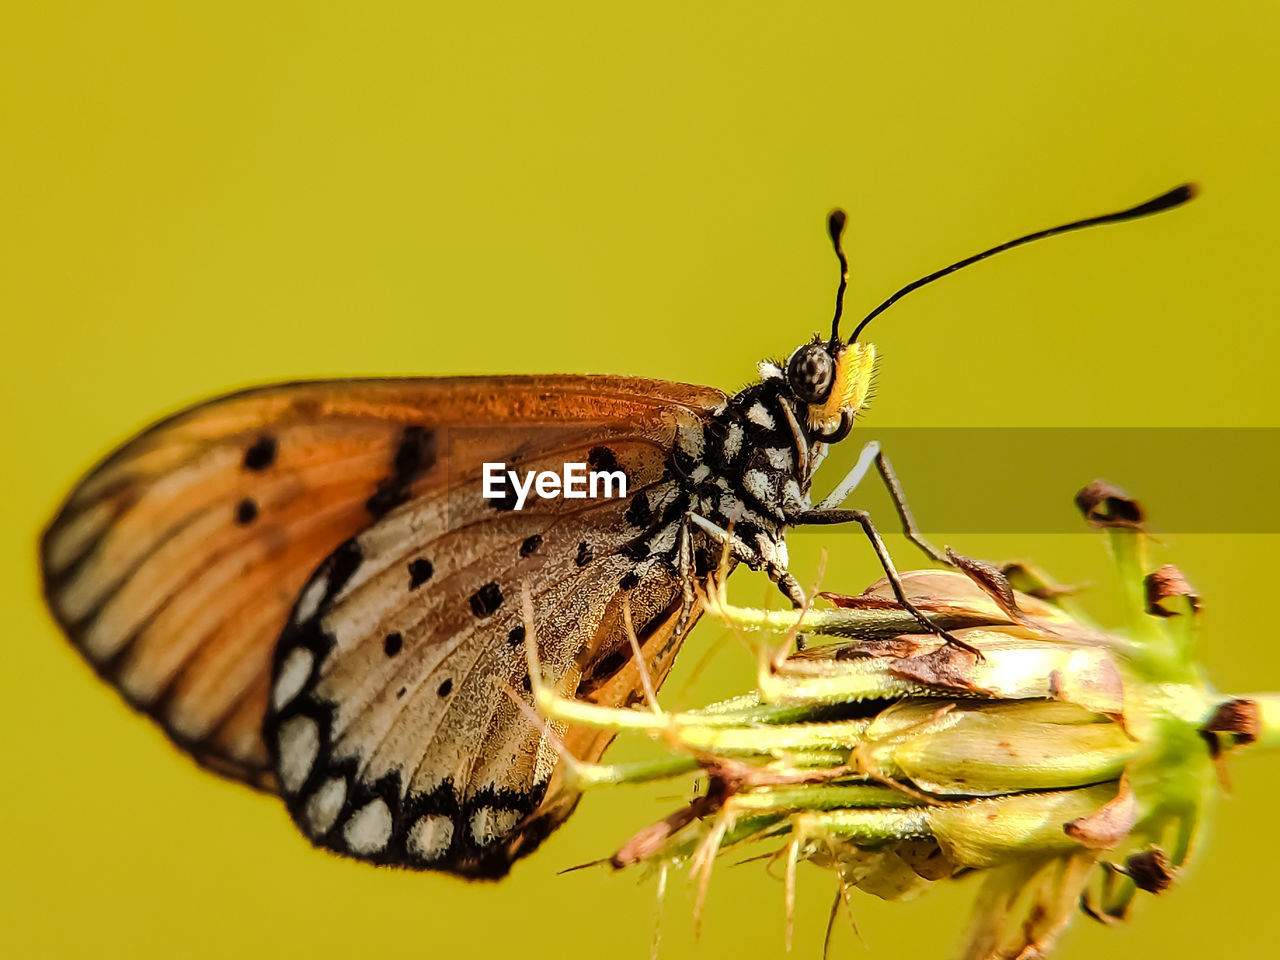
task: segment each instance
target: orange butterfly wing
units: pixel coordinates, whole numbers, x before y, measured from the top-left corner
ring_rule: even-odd
[[[211,401],[160,422],[124,445],[90,473],[72,493],[43,536],[41,548],[46,598],[59,624],[99,673],[206,767],[272,790],[275,784],[261,730],[269,695],[273,648],[311,574],[337,546],[397,506],[449,482],[448,431],[465,430],[468,460],[512,460],[528,449],[600,433],[670,433],[663,414],[675,406],[701,413],[726,399],[715,389],[640,378],[593,376],[519,376],[319,381],[262,387]]]

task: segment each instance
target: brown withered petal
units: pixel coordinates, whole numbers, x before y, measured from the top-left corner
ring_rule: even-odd
[[[1165,601],[1177,597],[1187,597],[1193,613],[1200,611],[1201,600],[1177,567],[1170,564],[1161,567],[1146,576],[1144,581],[1147,614],[1162,617],[1178,616],[1178,612],[1165,606]]]
[[[1162,850],[1154,847],[1146,851],[1132,855],[1125,862],[1126,871],[1139,889],[1156,894],[1162,893],[1172,885],[1174,878],[1174,871],[1167,857]]]
[[[1009,561],[1000,565],[1000,570],[1015,591],[1052,603],[1059,598],[1080,593],[1086,588],[1086,584],[1073,584],[1067,585],[1050,582],[1046,575],[1029,564],[1019,561]]]
[[[1140,504],[1121,489],[1101,480],[1097,480],[1081,489],[1075,496],[1075,502],[1089,524],[1096,528],[1117,528],[1140,529],[1144,520],[1144,512]]]
[[[924,647],[933,645],[929,638],[906,636],[892,638],[882,638],[862,641],[857,644],[844,647],[838,650],[835,655],[836,660],[848,660],[875,657],[902,659],[913,657]]]
[[[949,561],[966,575],[977,586],[998,605],[1003,613],[1015,622],[1023,626],[1034,627],[1034,622],[1019,608],[1014,590],[1008,578],[1000,568],[990,563],[962,555],[948,547],[946,551]]]
[[[1066,834],[1086,847],[1097,850],[1109,849],[1118,845],[1128,836],[1134,825],[1137,813],[1136,801],[1126,779],[1122,779],[1119,792],[1115,798],[1090,815],[1067,822],[1063,828]]]
[[[913,680],[926,685],[964,692],[976,690],[972,677],[974,658],[972,654],[946,644],[929,653],[897,661],[889,668],[891,673],[904,679]]]
[[[828,601],[838,608],[860,610],[899,610],[901,606],[895,598],[863,595],[853,596],[823,591],[818,593],[818,596]]]
[[[1236,744],[1247,744],[1257,741],[1261,722],[1259,708],[1256,701],[1247,699],[1234,699],[1226,701],[1219,705],[1203,729],[1206,733],[1223,733],[1231,735]]]

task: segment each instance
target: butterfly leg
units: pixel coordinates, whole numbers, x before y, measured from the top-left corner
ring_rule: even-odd
[[[976,648],[933,623],[907,597],[897,570],[869,514],[862,510],[850,509],[815,509],[801,514],[791,520],[792,525],[823,525],[853,522],[860,525],[871,544],[880,563],[897,601],[909,613],[930,633],[934,633],[949,644],[969,652],[981,659],[982,655]]]
[[[899,518],[904,535],[935,562],[951,565],[945,553],[934,546],[920,533],[896,473],[877,441],[869,441],[863,447],[855,465],[826,498],[813,508],[819,511],[837,508],[850,496],[874,465],[889,494]]]
[[[682,589],[682,603],[680,612],[672,635],[673,639],[682,637],[689,624],[695,603],[693,566],[692,559],[692,537],[690,519],[693,514],[687,514],[681,524],[679,534],[677,562],[677,573]]]
[[[795,577],[780,562],[764,560],[757,551],[727,530],[701,516],[690,512],[686,519],[696,525],[722,546],[727,545],[735,558],[751,567],[763,567],[768,576],[777,584],[780,590],[791,602],[794,609],[801,609],[807,602],[805,592]],[[796,638],[797,649],[803,649],[805,645],[804,634],[798,634]]]

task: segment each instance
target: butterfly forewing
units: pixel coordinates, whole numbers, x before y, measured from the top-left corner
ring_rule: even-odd
[[[673,410],[694,414],[723,400],[719,391],[635,378],[593,377],[486,377],[316,382],[260,388],[216,400],[164,421],[129,442],[94,470],[71,495],[44,535],[42,550],[46,595],[58,621],[97,670],[203,763],[221,772],[270,788],[275,782],[261,730],[270,692],[272,652],[293,608],[324,599],[305,589],[318,564],[363,529],[395,540],[397,528],[373,526],[400,506],[453,484],[478,484],[478,463],[526,459],[542,445],[582,446],[584,436],[607,435],[612,423],[659,444],[672,428]],[[455,521],[446,504],[468,500],[455,491],[452,501],[438,499],[419,519],[446,532]],[[466,434],[467,466],[449,466],[449,430]],[[524,523],[523,512],[494,510],[491,520]]]

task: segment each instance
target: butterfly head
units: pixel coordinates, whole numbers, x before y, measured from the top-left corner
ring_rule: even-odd
[[[875,345],[867,343],[845,344],[837,340],[829,342],[815,340],[800,347],[792,353],[784,368],[784,377],[791,395],[807,408],[808,426],[816,438],[824,442],[835,442],[847,434],[855,417],[869,400],[876,361]]]

